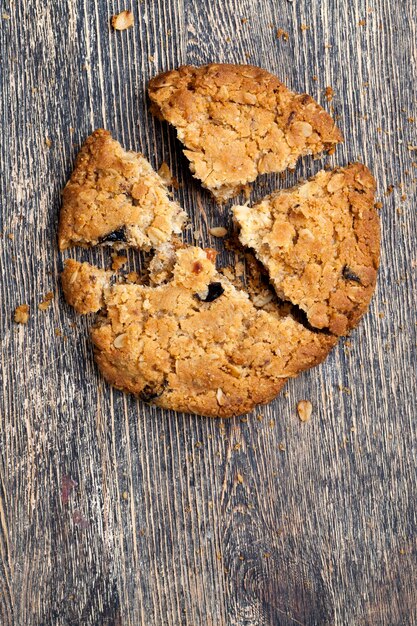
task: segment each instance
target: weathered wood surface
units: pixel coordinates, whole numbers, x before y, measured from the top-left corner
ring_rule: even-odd
[[[90,625],[248,626],[325,625],[413,625],[417,624],[416,445],[416,149],[416,3],[408,1],[323,0],[319,2],[272,0],[145,0],[133,3],[135,27],[119,34],[110,30],[109,16],[127,7],[121,2],[91,1],[1,0],[1,60],[1,306],[0,623],[5,626]],[[76,316],[63,302],[58,277],[62,262],[55,242],[61,192],[79,145],[95,127],[107,126],[125,146],[142,150],[156,167],[165,159],[183,184],[177,195],[191,215],[205,245],[222,246],[208,235],[208,227],[229,222],[228,212],[219,210],[191,177],[173,133],[150,116],[144,86],[154,73],[185,63],[202,63],[215,60],[256,63],[280,75],[294,90],[307,91],[324,103],[324,88],[331,85],[336,93],[331,107],[347,139],[328,162],[333,164],[361,158],[375,171],[382,201],[383,253],[378,288],[369,313],[347,343],[342,341],[324,365],[291,382],[276,401],[241,420],[215,421],[157,411],[107,387],[94,368],[87,332],[90,321]],[[287,180],[268,179],[268,185],[287,184],[318,170],[323,164],[307,158]],[[296,416],[296,401],[310,398],[315,408],[311,421],[303,425]],[[32,307],[28,326],[14,325],[11,311],[24,301]],[[77,250],[77,257],[109,264],[109,252]],[[36,306],[49,290],[56,294],[51,308],[42,313]],[[288,41],[276,37],[278,27],[289,33]],[[263,195],[268,187],[257,187],[253,196]]]

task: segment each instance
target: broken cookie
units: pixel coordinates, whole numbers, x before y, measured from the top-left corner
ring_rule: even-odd
[[[153,169],[143,155],[130,151],[125,151],[107,130],[98,129],[86,141],[77,157],[73,173],[63,192],[63,200],[58,233],[59,247],[63,250],[73,245],[88,246],[103,244],[109,245],[116,249],[131,247],[149,250],[172,239],[172,235],[181,233],[187,216],[177,203],[173,201],[162,179]]]
[[[154,286],[119,283],[106,287],[104,275],[102,285],[103,310],[91,332],[97,364],[106,379],[117,388],[136,394],[145,401],[167,409],[216,417],[226,417],[250,411],[255,405],[272,400],[285,384],[286,379],[322,361],[335,344],[336,337],[310,331],[305,328],[277,303],[266,310],[256,308],[246,292],[237,290],[227,279],[216,271],[211,253],[195,246],[172,251],[175,260],[167,282]],[[82,283],[74,281],[78,289]],[[80,266],[78,276],[83,274]]]
[[[149,82],[149,95],[152,102],[151,110],[159,119],[169,121],[176,129],[178,137],[185,147],[184,154],[189,158],[191,171],[214,196],[218,202],[224,202],[241,192],[262,173],[281,172],[294,165],[300,156],[315,155],[332,148],[344,139],[330,116],[310,95],[293,93],[273,75],[263,69],[249,65],[211,64],[202,67],[184,66],[157,76]]]
[[[375,206],[375,181],[369,170],[362,164],[357,163],[332,171],[322,171],[308,181],[291,189],[278,191],[268,196],[252,207],[246,206],[233,206],[234,216],[241,229],[239,237],[242,244],[252,249],[267,271],[279,298],[299,307],[305,313],[308,323],[316,329],[326,329],[336,335],[344,335],[355,326],[366,311],[375,287],[379,260],[379,219]]]

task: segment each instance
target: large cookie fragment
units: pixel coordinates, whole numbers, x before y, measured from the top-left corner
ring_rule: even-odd
[[[145,401],[164,408],[210,416],[232,416],[250,411],[256,404],[268,402],[276,396],[288,378],[322,361],[336,342],[336,338],[320,333],[315,333],[305,328],[290,315],[282,313],[277,304],[276,311],[257,309],[244,291],[237,291],[217,270],[204,249],[192,247],[175,251],[176,260],[170,281],[155,287],[132,284],[117,284],[105,290],[104,298],[106,309],[91,333],[98,365],[105,378],[117,388],[137,394]]]
[[[299,306],[306,313],[309,324],[318,329],[327,329],[336,335],[343,335],[356,325],[368,307],[376,282],[380,245],[379,218],[374,206],[375,181],[372,175],[364,165],[357,163],[331,172],[321,171],[308,182],[288,190],[277,191],[252,207],[244,206],[233,206],[235,218],[241,227],[240,238],[243,245],[252,248],[266,269],[279,297]]]
[[[190,161],[191,171],[214,196],[220,203],[236,195],[261,174],[273,172],[281,172],[294,165],[299,157],[309,154],[315,155],[331,148],[343,138],[329,114],[308,95],[293,93],[273,75],[262,69],[248,65],[213,64],[201,67],[184,66],[176,70],[159,75],[150,81],[149,90],[153,114],[174,125],[178,136],[185,146],[184,153]]]
[[[108,131],[99,128],[87,139],[78,155],[73,173],[63,192],[63,200],[59,228],[59,246],[62,250],[74,245],[89,246],[100,244],[107,244],[116,248],[132,247],[148,250],[170,240],[174,234],[180,234],[186,219],[186,215],[179,205],[171,199],[169,193],[162,180],[142,154],[124,150]]]

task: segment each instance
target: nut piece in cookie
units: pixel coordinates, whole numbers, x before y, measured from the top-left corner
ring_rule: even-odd
[[[61,275],[61,281],[64,294],[66,301],[79,313],[84,314],[97,312],[104,306],[103,294],[104,290],[109,286],[112,272],[103,270],[91,265],[87,262],[81,263],[69,258],[65,263],[65,267]]]
[[[73,245],[89,246],[100,244],[110,245],[117,248],[133,247],[148,250],[170,240],[174,234],[180,234],[186,219],[186,214],[177,203],[172,200],[163,181],[142,154],[124,150],[108,131],[99,128],[86,141],[77,157],[73,173],[64,189],[58,236],[61,251]]]
[[[313,328],[326,329],[336,335],[343,335],[356,325],[367,309],[376,284],[380,245],[379,218],[374,205],[375,197],[375,181],[369,170],[362,164],[357,163],[330,172],[321,171],[312,179],[294,188],[276,192],[265,198],[253,207],[243,206],[233,206],[234,216],[241,229],[239,238],[242,244],[251,248],[266,269],[279,297],[296,305],[306,314],[308,322]]]
[[[282,314],[277,305],[266,310],[256,308],[245,292],[237,290],[226,278],[217,272],[211,253],[195,246],[174,250],[175,259],[164,253],[169,269],[165,283],[154,286],[118,283],[104,290],[105,309],[91,333],[98,365],[105,378],[119,389],[137,394],[142,399],[163,408],[215,417],[226,417],[250,411],[255,405],[272,400],[282,388],[287,378],[295,376],[301,371],[322,361],[336,342],[336,337],[310,331],[297,322],[290,314]]]
[[[331,148],[344,139],[329,114],[308,95],[293,93],[273,75],[260,68],[248,65],[212,64],[203,67],[184,66],[157,76],[149,82],[149,95],[152,102],[152,111],[157,117],[170,123],[176,128],[178,137],[185,147],[184,154],[189,158],[191,171],[214,196],[218,202],[224,202],[242,191],[262,173],[281,172],[295,164],[299,157],[309,154],[315,155]]]

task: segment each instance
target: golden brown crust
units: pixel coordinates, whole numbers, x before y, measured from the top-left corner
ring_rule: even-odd
[[[73,173],[64,190],[58,237],[61,251],[73,245],[95,245],[102,243],[118,248],[130,246],[148,250],[170,240],[173,234],[181,232],[186,216],[178,204],[170,199],[169,193],[162,180],[143,156],[138,153],[125,151],[109,132],[99,128],[86,140],[77,157]]]
[[[204,187],[210,190],[218,201],[222,202],[236,195],[261,174],[272,172],[280,172],[294,165],[299,157],[308,154],[317,154],[330,149],[344,138],[329,115],[309,95],[293,93],[273,75],[263,69],[249,65],[212,64],[201,67],[184,66],[157,76],[149,82],[149,92],[153,113],[176,127],[178,136],[185,146],[184,153],[190,161],[190,167],[196,178],[200,179]]]
[[[268,402],[278,394],[288,377],[296,376],[299,372],[322,361],[336,342],[336,338],[307,330],[289,315],[281,316],[280,311],[266,311],[256,308],[245,293],[237,290],[222,276],[217,273],[214,264],[200,247],[177,250],[172,281],[156,287],[128,284],[117,284],[105,291],[106,313],[91,333],[98,365],[105,378],[117,388],[137,394],[144,399],[164,408],[216,417],[226,417],[250,411],[256,404]],[[213,291],[213,284],[217,285],[214,292],[220,294],[210,302]]]
[[[340,168],[330,172],[322,171],[309,181],[292,189],[278,191],[265,198],[253,207],[237,206],[232,209],[241,228],[240,239],[243,245],[251,247],[268,272],[279,296],[297,305],[306,312],[309,323],[319,329],[327,328],[336,335],[343,335],[356,325],[367,309],[375,287],[380,250],[379,218],[375,208],[375,181],[369,170],[362,164],[356,163],[345,168]]]
[[[67,302],[80,314],[96,313],[103,307],[104,303],[103,297],[104,289],[108,287],[112,276],[112,272],[103,270],[91,265],[87,262],[83,263],[78,262],[72,259],[68,259],[65,264],[64,270],[61,274],[61,281],[64,294]]]

